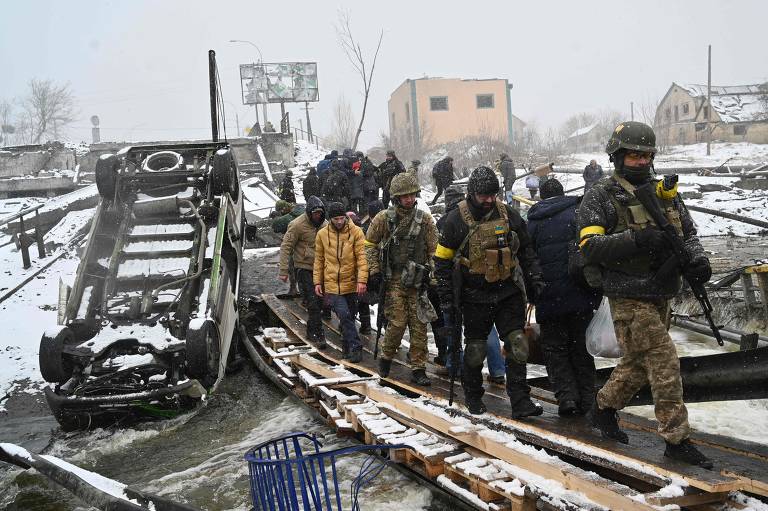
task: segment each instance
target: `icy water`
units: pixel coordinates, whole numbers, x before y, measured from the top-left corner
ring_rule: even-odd
[[[34,451],[57,456],[82,467],[141,489],[207,510],[246,510],[251,508],[247,464],[243,458],[246,451],[258,443],[292,432],[303,431],[317,434],[326,449],[354,445],[352,440],[340,439],[299,401],[282,393],[263,376],[247,365],[239,373],[227,378],[218,392],[202,407],[176,419],[139,425],[129,429],[101,429],[89,432],[63,434],[45,409],[27,416],[0,421],[0,441],[19,443]],[[0,510],[72,511],[85,509],[82,503],[40,475],[17,470],[0,463]],[[392,468],[388,468],[359,496],[363,509],[389,510],[454,509],[441,495],[435,494]],[[282,291],[283,284],[276,280],[276,266],[253,257],[245,262],[242,286],[246,294]],[[349,482],[356,474],[365,457],[360,455],[342,459],[338,464],[341,480],[347,482],[342,489],[342,495],[349,495]]]
[[[33,451],[59,456],[73,463],[136,487],[207,510],[250,509],[251,505],[244,452],[258,443],[293,431],[306,431],[318,434],[327,449],[353,444],[351,440],[339,439],[298,400],[286,396],[248,365],[240,372],[226,379],[220,390],[202,408],[173,420],[145,424],[128,429],[113,429],[63,434],[44,408],[21,417],[7,417],[0,421],[0,440],[23,444]],[[72,511],[85,509],[82,504],[64,490],[40,476],[0,465],[0,510]],[[768,418],[768,401],[762,400],[725,403],[702,403],[689,405],[692,426],[697,429],[764,442],[760,435]],[[388,510],[455,509],[455,505],[440,494],[435,494],[393,469],[387,469],[361,494],[362,509]],[[246,294],[286,291],[276,278],[274,251],[266,250],[246,261],[243,288]],[[673,328],[672,333],[681,355],[697,355],[718,351],[715,341]],[[348,480],[356,474],[363,458],[359,456],[340,462],[342,477]],[[632,412],[652,418],[653,407],[628,408]],[[532,366],[528,374],[534,377],[540,368]],[[599,365],[610,365],[615,361],[601,360]],[[729,349],[736,349],[735,345],[725,345]]]

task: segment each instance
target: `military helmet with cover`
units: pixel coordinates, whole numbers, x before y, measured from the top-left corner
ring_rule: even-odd
[[[420,187],[415,177],[409,173],[401,172],[393,177],[390,186],[389,192],[391,197],[395,197],[417,193],[421,191]]]
[[[606,146],[606,153],[612,155],[622,149],[632,151],[656,153],[656,137],[652,128],[646,124],[634,121],[625,121],[616,126]]]
[[[479,166],[472,171],[468,183],[467,191],[470,195],[476,193],[486,195],[490,195],[498,193],[500,188],[498,177],[492,169],[486,166]]]

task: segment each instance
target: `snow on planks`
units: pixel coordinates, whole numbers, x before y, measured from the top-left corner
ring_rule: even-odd
[[[428,445],[439,442],[474,451],[473,458],[487,458],[495,466],[494,459],[510,465],[502,477],[489,482],[465,477],[462,486],[475,489],[487,497],[500,494],[520,484],[528,489],[528,494],[550,503],[556,497],[561,499],[563,508],[606,507],[614,509],[651,509],[650,504],[657,505],[691,502],[723,501],[730,490],[760,490],[766,472],[765,465],[758,466],[763,477],[757,480],[751,477],[694,470],[682,473],[657,463],[634,459],[625,453],[617,455],[605,445],[612,446],[591,433],[595,446],[543,430],[539,422],[527,423],[486,415],[480,421],[455,409],[447,409],[442,401],[448,389],[435,385],[429,392],[389,379],[392,384],[411,398],[371,381],[373,362],[367,355],[360,364],[340,363],[340,353],[333,347],[339,344],[338,334],[327,332],[332,349],[311,354],[297,353],[298,344],[280,361],[292,364],[294,373],[304,372],[310,377],[300,384],[305,389],[301,394],[312,395],[327,404],[318,406],[333,426],[341,426],[338,431],[344,435],[356,430],[369,444],[385,441],[387,435],[413,436],[416,443],[421,438],[430,438]],[[446,467],[443,457],[431,457],[415,448],[405,453],[394,453],[394,457],[448,489],[457,483],[445,475],[458,479],[457,471]],[[304,340],[306,313],[292,301],[284,302],[265,294],[265,301],[272,311],[288,328],[289,337]],[[363,420],[349,408],[354,404],[337,405],[336,399],[345,396],[340,402],[349,401],[350,391],[375,402],[379,412]],[[688,488],[672,494],[680,496],[664,497],[648,492],[650,480],[652,488],[661,489],[675,483]],[[576,459],[577,467],[570,462],[581,446],[589,453],[585,460]],[[341,417],[331,417],[326,409],[337,406]],[[329,380],[335,389],[322,385],[310,385],[318,381]],[[507,494],[508,504],[517,510],[523,500],[515,504]],[[565,451],[565,459],[559,458],[558,445]],[[590,465],[596,457],[604,462]],[[524,475],[510,479],[511,473]],[[427,396],[413,399],[418,393]]]

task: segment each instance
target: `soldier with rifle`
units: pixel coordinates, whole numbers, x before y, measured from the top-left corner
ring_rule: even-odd
[[[415,207],[420,187],[414,176],[409,173],[399,173],[392,178],[389,190],[393,205],[375,216],[367,232],[365,243],[370,275],[369,282],[373,280],[374,285],[381,285],[383,298],[379,303],[377,326],[386,318],[387,322],[379,365],[379,376],[388,377],[392,362],[408,326],[410,339],[410,360],[412,371],[411,382],[421,386],[431,385],[431,381],[426,377],[427,343],[427,324],[438,317],[427,296],[427,289],[432,273],[432,259],[437,243],[437,232],[433,218],[429,213]]]
[[[599,429],[604,437],[628,444],[628,436],[618,427],[617,414],[640,388],[649,383],[653,395],[659,435],[666,441],[665,457],[711,469],[712,462],[691,443],[687,410],[684,402],[679,360],[674,345],[668,333],[669,302],[681,289],[681,274],[689,283],[708,314],[712,310],[702,286],[711,276],[711,268],[696,234],[696,229],[686,208],[677,192],[676,180],[654,180],[653,160],[657,151],[655,133],[650,126],[637,122],[624,122],[616,126],[605,148],[615,168],[611,176],[598,182],[586,192],[578,211],[580,246],[587,265],[583,273],[592,286],[601,288],[609,300],[616,336],[624,354],[607,382],[597,394],[590,415],[593,426]]]
[[[446,215],[435,254],[435,266],[441,310],[446,327],[451,327],[451,367],[456,368],[461,336],[460,317],[463,316],[465,343],[462,371],[462,383],[467,408],[471,414],[481,414],[487,411],[482,399],[484,393],[482,371],[487,352],[487,338],[494,324],[504,344],[506,372],[506,387],[514,418],[540,415],[543,409],[531,401],[529,387],[526,383],[527,340],[523,332],[526,302],[534,302],[544,287],[540,269],[525,224],[519,213],[496,198],[500,188],[498,177],[491,168],[481,166],[474,170],[469,179],[466,199],[460,202],[457,208]]]

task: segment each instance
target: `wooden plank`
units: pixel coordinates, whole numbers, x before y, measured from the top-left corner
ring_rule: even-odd
[[[588,498],[611,509],[638,510],[649,510],[654,509],[617,492],[618,485],[603,479],[598,479],[575,467],[563,463],[560,467],[532,458],[526,454],[511,448],[499,442],[472,432],[465,433],[455,430],[454,423],[432,414],[401,397],[385,391],[382,387],[367,382],[349,386],[374,401],[387,404],[400,411],[454,439],[472,446],[489,455],[506,461],[549,479],[557,480],[566,488],[584,493]],[[330,367],[313,360],[309,357],[301,355],[294,359],[295,363],[302,366],[306,363],[319,371],[330,372]],[[629,495],[633,493],[629,488],[624,487]]]
[[[714,503],[723,503],[729,497],[729,492],[717,492],[711,493],[705,492],[703,493],[689,494],[676,497],[661,497],[650,495],[646,495],[646,501],[650,504],[659,506],[676,505],[683,507]]]
[[[571,456],[615,470],[619,470],[630,476],[661,486],[667,484],[665,478],[675,477],[684,479],[692,486],[708,491],[723,491],[739,489],[735,478],[693,467],[687,467],[678,464],[674,469],[659,464],[656,457],[637,458],[639,453],[633,436],[631,446],[627,447],[604,441],[587,428],[589,432],[588,438],[579,437],[574,445],[573,431],[570,427],[573,422],[563,427],[564,422],[559,422],[561,432],[544,429],[536,424],[542,420],[519,422],[510,420],[498,415],[522,440]],[[439,377],[433,376],[433,386],[428,389],[411,386],[391,377],[386,380],[401,389],[418,394],[443,399],[447,396],[441,393]],[[767,480],[764,460],[758,460],[762,463],[752,463],[747,479],[751,480],[753,475],[759,478],[757,483]],[[582,444],[589,449],[589,455],[585,456],[577,444]],[[649,472],[643,472],[635,469],[638,463],[648,468]],[[733,452],[726,452],[720,460],[733,458]],[[485,395],[489,397],[495,392],[490,388]],[[558,425],[558,421],[550,421],[545,425]],[[292,308],[298,308],[298,304],[289,304]],[[658,440],[654,432],[650,439]],[[360,369],[371,372],[370,368],[364,367]],[[506,396],[499,396],[500,399],[506,400]],[[759,473],[753,469],[761,467]],[[685,468],[686,472],[680,472],[680,468]],[[655,472],[659,476],[649,476]],[[393,364],[393,373],[397,372]],[[494,410],[490,402],[489,409]],[[322,356],[329,357],[325,352]],[[739,462],[744,463],[743,457]],[[651,430],[650,423],[647,429]]]

